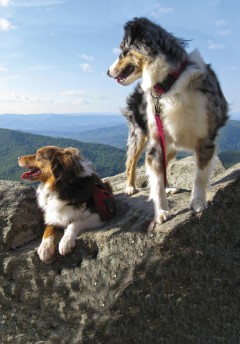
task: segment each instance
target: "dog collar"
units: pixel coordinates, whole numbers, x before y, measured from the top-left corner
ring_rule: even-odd
[[[157,96],[160,96],[165,93],[169,91],[172,86],[179,77],[181,74],[185,69],[188,63],[188,61],[186,58],[181,64],[179,68],[173,72],[169,74],[168,75],[161,83],[157,83],[154,87],[153,85],[153,89]]]

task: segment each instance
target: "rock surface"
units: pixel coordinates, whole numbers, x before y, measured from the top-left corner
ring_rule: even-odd
[[[73,253],[65,257],[60,257],[57,253],[51,263],[45,264],[39,260],[36,250],[40,242],[36,228],[41,232],[41,216],[35,215],[37,211],[32,192],[28,186],[18,183],[0,182],[0,197],[1,201],[0,224],[3,235],[0,257],[0,343],[29,344],[51,343],[62,344],[110,344],[195,343],[239,343],[240,333],[240,230],[240,163],[214,177],[208,192],[209,208],[201,214],[195,214],[187,209],[190,196],[189,190],[168,197],[172,212],[172,216],[170,220],[156,229],[155,233],[147,233],[146,228],[153,215],[153,205],[148,200],[148,188],[144,187],[131,197],[125,196],[125,176],[121,175],[110,178],[114,187],[117,201],[117,217],[109,222],[101,229],[82,234]],[[176,183],[183,177],[175,171],[182,171],[176,162],[174,169]],[[144,171],[140,169],[138,175],[139,184],[145,185]],[[15,222],[9,214],[16,214],[21,210],[21,206],[26,209]],[[187,189],[186,184],[177,186]],[[26,227],[27,235],[22,233]],[[22,225],[16,226],[20,220]],[[16,201],[7,201],[11,198]]]
[[[0,181],[0,252],[18,247],[40,236],[41,230],[43,223],[41,213],[37,208],[36,204],[35,189],[28,185],[10,181]]]

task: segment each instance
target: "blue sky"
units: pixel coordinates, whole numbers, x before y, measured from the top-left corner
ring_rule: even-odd
[[[91,112],[100,113],[104,112],[119,113],[119,109],[125,106],[125,99],[134,86],[122,87],[106,76],[106,71],[116,58],[119,46],[123,33],[123,26],[126,21],[138,16],[144,16],[158,23],[177,36],[191,40],[188,51],[198,47],[207,63],[211,63],[219,77],[226,97],[230,104],[232,119],[240,119],[240,65],[239,24],[240,2],[236,0],[180,0],[158,1],[154,0],[19,0],[0,0],[0,113],[74,113]]]

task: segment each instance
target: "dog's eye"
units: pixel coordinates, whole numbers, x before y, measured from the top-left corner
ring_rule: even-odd
[[[128,53],[128,49],[124,49],[124,51],[123,49],[119,56],[120,59],[126,57]]]
[[[38,152],[36,155],[37,160],[44,160],[44,156],[43,158]]]

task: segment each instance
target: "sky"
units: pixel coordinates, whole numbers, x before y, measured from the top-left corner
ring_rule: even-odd
[[[206,63],[211,63],[220,80],[225,95],[230,105],[231,119],[240,119],[240,46],[239,42],[240,26],[239,22],[240,2],[236,0],[164,0],[160,1],[156,0],[0,0],[0,114],[10,113],[15,114],[60,113],[103,113],[118,114],[125,105],[126,96],[132,91],[134,85],[123,87],[107,76],[106,71],[118,56],[120,43],[123,35],[123,27],[126,21],[130,20],[134,17],[144,16],[164,27],[167,31],[190,41],[187,51],[191,52],[195,47],[199,49]]]

